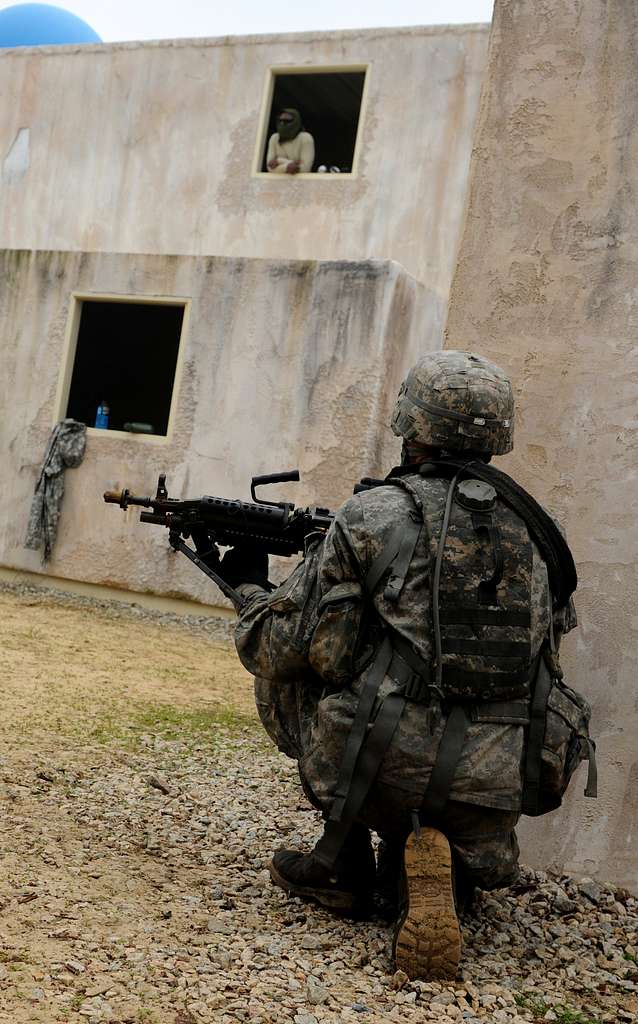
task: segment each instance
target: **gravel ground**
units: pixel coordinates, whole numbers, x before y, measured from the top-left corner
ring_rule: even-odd
[[[390,964],[391,928],[381,920],[354,922],[338,919],[288,896],[270,884],[266,865],[277,846],[303,847],[317,837],[318,815],[305,804],[292,764],[266,746],[253,717],[214,718],[205,731],[194,714],[202,707],[198,688],[182,693],[181,714],[172,720],[157,711],[140,717],[140,694],[130,692],[131,718],[118,704],[118,718],[97,729],[82,726],[86,713],[81,703],[77,721],[65,706],[67,729],[13,713],[21,680],[12,677],[4,696],[0,766],[1,835],[0,912],[0,1019],[18,1024],[68,1021],[167,1024],[244,1021],[314,1024],[354,1021],[557,1021],[561,1024],[638,1021],[638,899],[601,882],[525,872],[516,890],[482,895],[473,916],[464,919],[462,972],[456,984],[411,983]],[[16,587],[4,589],[3,639],[12,651],[20,618],[36,611],[41,618],[18,635],[26,655],[47,637],[45,615],[50,615],[58,635],[70,630],[76,642],[79,620],[106,643],[115,623],[123,651],[147,637],[149,674],[159,673],[156,635],[184,635],[207,657],[232,657],[209,640],[216,623],[165,621],[165,616],[116,604]],[[39,701],[65,679],[68,655],[53,665],[48,645]],[[242,708],[248,682],[240,671],[227,699]]]
[[[99,599],[73,592],[26,582],[14,583],[0,580],[0,593],[15,597],[16,599],[73,608],[97,613],[109,619],[146,622],[172,627],[205,637],[211,640],[232,641],[234,624],[234,619],[218,616],[185,615],[148,608],[134,602],[129,603],[110,599]]]

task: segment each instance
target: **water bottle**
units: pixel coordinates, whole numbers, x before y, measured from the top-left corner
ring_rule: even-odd
[[[109,417],[110,410],[108,404],[103,399],[97,408],[94,427],[100,429],[108,429]]]

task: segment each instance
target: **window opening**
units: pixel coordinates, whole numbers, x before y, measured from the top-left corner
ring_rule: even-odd
[[[313,136],[315,155],[312,172],[352,173],[366,70],[337,72],[331,71],[312,73],[275,73],[272,98],[261,166],[262,172],[268,172],[267,161],[268,144],[271,137],[277,130],[276,120],[279,113],[286,108],[292,108],[299,111],[304,130]]]
[[[86,424],[110,430],[122,430],[138,433],[167,434],[184,312],[184,304],[122,302],[112,301],[82,300],[77,340],[66,415]]]

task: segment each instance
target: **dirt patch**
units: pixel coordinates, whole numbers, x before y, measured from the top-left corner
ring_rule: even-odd
[[[47,600],[45,596],[0,592],[0,631],[4,663],[0,733],[10,748],[17,740],[21,748],[58,749],[81,735],[83,748],[95,732],[103,743],[109,729],[139,731],[140,724],[152,725],[153,709],[159,710],[158,721],[166,708],[201,714],[204,726],[207,712],[214,725],[216,711],[223,718],[247,719],[247,724],[257,721],[252,694],[252,678],[242,667],[231,645],[200,635],[145,619],[138,621],[123,608],[120,613]]]
[[[0,1020],[14,1024],[231,1024],[389,1022],[461,1021],[465,1024],[547,1020],[567,1024],[634,1021],[638,1014],[638,902],[630,894],[598,882],[526,872],[515,890],[481,896],[474,915],[463,921],[462,973],[454,984],[410,982],[392,967],[392,927],[379,918],[360,922],[342,920],[290,898],[269,882],[268,863],[276,847],[308,848],[321,830],[320,816],[304,801],[294,765],[269,747],[252,706],[252,683],[213,620],[180,624],[154,613],[88,600],[58,599],[36,587],[0,590],[0,633],[4,656],[0,741]]]

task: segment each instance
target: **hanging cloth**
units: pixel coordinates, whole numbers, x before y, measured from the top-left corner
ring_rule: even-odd
[[[42,562],[46,563],[49,559],[55,542],[64,492],[64,472],[66,468],[76,467],[81,463],[85,453],[86,441],[86,425],[68,417],[54,427],[48,442],[32,501],[25,543],[25,547],[36,550],[43,548]]]

